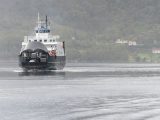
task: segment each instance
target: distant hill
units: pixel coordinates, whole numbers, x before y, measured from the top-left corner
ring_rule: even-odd
[[[0,54],[3,56],[14,56],[18,53],[23,36],[32,33],[34,27],[36,23],[37,15],[38,11],[43,18],[47,14],[53,27],[53,33],[61,35],[61,40],[66,40],[67,50],[67,55],[69,60],[91,61],[91,60],[114,61],[127,61],[128,56],[130,52],[124,46],[120,46],[112,45],[117,38],[134,40],[140,43],[145,44],[144,48],[152,47],[156,42],[156,46],[160,46],[160,1],[156,0],[1,0],[0,9],[0,13],[1,17],[0,22],[0,50],[1,50]]]

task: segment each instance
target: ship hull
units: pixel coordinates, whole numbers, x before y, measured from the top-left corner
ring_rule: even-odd
[[[63,69],[66,63],[66,56],[48,56],[48,58],[46,62],[41,62],[37,61],[31,62],[25,61],[22,56],[19,56],[19,66],[23,68],[25,70],[35,70],[33,69],[42,70],[59,70]]]
[[[31,36],[24,36],[24,41],[22,42],[22,46],[19,57],[19,65],[25,70],[37,69],[42,70],[59,70],[64,68],[66,59],[65,54],[65,42],[63,41],[56,41],[61,37],[58,35],[52,35],[50,31],[50,26],[48,23],[47,15],[45,21],[44,20],[40,20],[39,13],[38,15],[38,20],[37,25],[35,29],[35,35]]]

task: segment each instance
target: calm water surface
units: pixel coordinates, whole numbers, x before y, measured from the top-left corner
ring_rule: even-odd
[[[42,72],[43,71],[25,73],[18,67],[17,63],[13,62],[0,62],[0,120],[160,120],[160,64],[118,64],[90,63],[80,64],[76,63],[72,64],[67,64],[64,70],[60,71]]]

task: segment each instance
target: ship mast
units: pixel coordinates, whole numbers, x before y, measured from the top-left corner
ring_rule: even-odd
[[[38,24],[40,20],[39,13],[38,11],[38,13]]]
[[[41,25],[40,16],[38,11],[38,18],[37,25],[38,23],[37,27],[39,28]]]
[[[46,15],[46,30],[48,27],[48,19]]]

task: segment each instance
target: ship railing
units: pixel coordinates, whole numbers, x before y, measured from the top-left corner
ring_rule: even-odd
[[[34,36],[24,36],[24,42],[28,42],[28,40],[33,40],[37,38]]]
[[[49,35],[49,39],[56,39],[54,40],[60,39],[60,36],[58,35]]]
[[[34,40],[42,40],[42,38],[38,38],[35,36],[24,36],[24,42],[28,42],[29,40],[33,41]],[[48,43],[50,39],[54,40],[55,41],[59,39],[61,37],[58,35],[49,35],[47,39],[48,39]],[[44,39],[46,39],[45,37]]]

